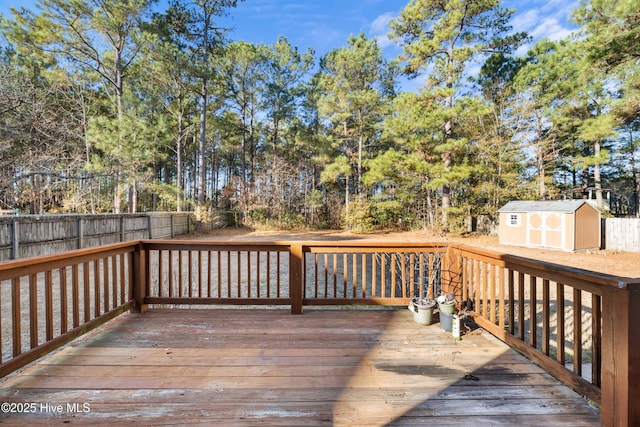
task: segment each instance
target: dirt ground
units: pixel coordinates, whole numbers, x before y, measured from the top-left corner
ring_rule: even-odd
[[[221,241],[277,241],[298,240],[311,241],[317,240],[324,241],[343,240],[405,242],[453,242],[486,249],[499,253],[515,255],[587,270],[624,277],[640,279],[640,253],[604,250],[574,253],[544,249],[525,248],[498,244],[498,236],[473,236],[461,237],[439,236],[427,231],[391,232],[383,232],[367,234],[355,234],[344,231],[255,231],[244,228],[235,228],[231,227],[197,235],[193,238]]]

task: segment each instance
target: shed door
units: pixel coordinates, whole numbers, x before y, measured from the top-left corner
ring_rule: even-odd
[[[549,212],[545,213],[529,213],[528,217],[527,232],[527,244],[531,246],[536,246],[554,248],[563,248],[564,215],[560,213]]]

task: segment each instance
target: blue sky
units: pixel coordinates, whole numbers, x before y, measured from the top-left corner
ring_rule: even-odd
[[[388,21],[396,16],[407,4],[409,0],[247,0],[239,2],[235,9],[231,9],[229,18],[224,20],[235,29],[230,36],[234,40],[242,40],[255,43],[273,44],[281,34],[293,45],[304,51],[308,47],[313,47],[318,58],[333,49],[345,46],[350,35],[356,35],[362,30],[368,38],[376,37],[385,55],[390,58],[395,57],[400,53],[400,49],[388,40]],[[515,31],[526,31],[536,40],[543,38],[560,39],[569,35],[573,27],[568,21],[571,11],[579,4],[579,0],[503,0],[503,6],[516,9],[512,24]],[[36,0],[11,1],[0,0],[0,14],[9,15],[9,6],[33,8]],[[529,46],[523,46],[518,53],[524,54]],[[160,0],[160,4],[166,4],[166,0]]]
[[[274,43],[279,35],[285,35],[292,44],[302,49],[313,47],[320,57],[332,49],[344,46],[349,36],[363,31],[368,38],[376,37],[388,56],[395,55],[400,51],[390,43],[386,36],[389,32],[387,24],[389,20],[397,16],[409,0],[320,0],[316,1],[294,0],[247,0],[238,4],[237,8],[233,10],[231,23],[236,28],[232,37],[237,40],[269,44]],[[578,5],[578,1],[556,0],[508,0],[503,3],[505,7],[517,9],[512,22],[514,30],[527,32],[536,39],[545,38],[559,39],[567,36],[571,31],[572,27],[568,20],[571,11]],[[522,53],[527,52],[524,46]]]

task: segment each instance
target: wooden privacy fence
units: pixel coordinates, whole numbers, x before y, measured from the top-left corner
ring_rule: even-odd
[[[0,261],[51,254],[59,252],[139,239],[164,239],[191,233],[195,227],[193,213],[185,212],[149,212],[133,214],[64,215],[30,215],[0,216]]]
[[[633,252],[640,252],[640,218],[602,218],[603,245],[605,249],[612,250],[617,250]]]
[[[416,244],[309,242],[235,243],[226,242],[138,240],[60,254],[0,263],[0,376],[4,376],[127,310],[143,312],[151,305],[195,305],[226,304],[290,306],[292,314],[301,314],[305,305],[369,304],[405,306],[413,296],[430,297],[453,291],[461,307],[482,327],[540,364],[550,373],[601,405],[602,425],[640,425],[640,408],[635,399],[640,395],[640,311],[640,280],[604,275],[458,245]]]

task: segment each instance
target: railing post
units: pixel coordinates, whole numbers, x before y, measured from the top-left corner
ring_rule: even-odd
[[[602,304],[602,374],[601,397],[601,425],[608,427],[640,426],[640,406],[637,399],[640,394],[640,326],[640,289],[636,283],[632,289],[625,285],[619,289],[613,288],[606,288],[603,293]]]
[[[289,294],[291,301],[291,314],[302,314],[303,308],[303,279],[304,257],[302,244],[298,243],[294,243],[290,245],[289,280]]]
[[[462,273],[461,258],[457,249],[449,245],[446,252],[444,254],[442,262],[442,285],[441,290],[442,294],[451,293],[455,295],[457,301],[461,301],[462,295]]]
[[[133,263],[133,298],[135,302],[132,312],[143,313],[147,310],[148,306],[144,302],[146,296],[147,282],[147,270],[148,256],[147,251],[144,245],[140,243],[138,243],[132,257]]]

